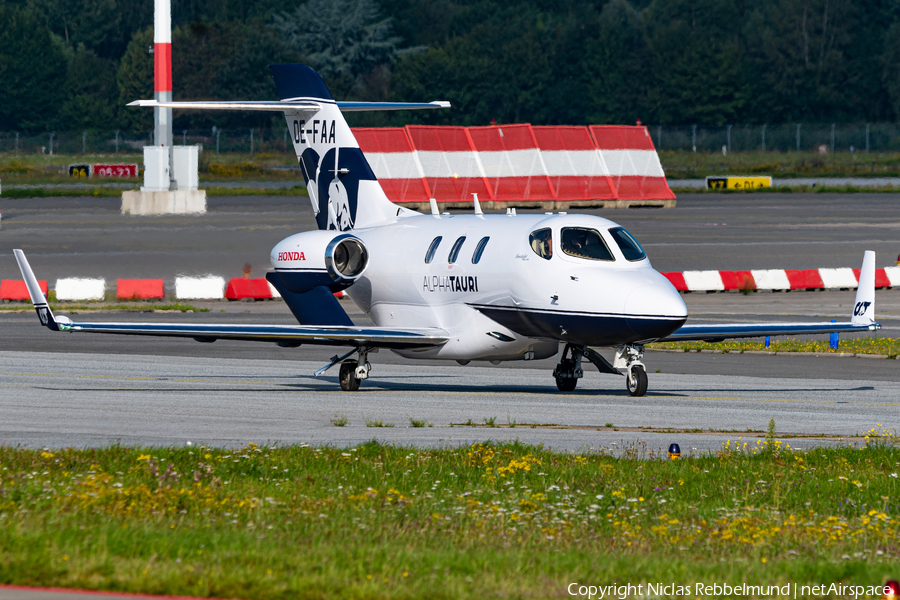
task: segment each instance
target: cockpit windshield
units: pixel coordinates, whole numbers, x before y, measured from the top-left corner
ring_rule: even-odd
[[[533,251],[539,256],[547,260],[551,259],[552,255],[552,235],[550,227],[534,231],[530,234],[529,239],[530,245]]]
[[[561,229],[561,247],[563,252],[568,255],[591,260],[614,261],[614,257],[608,248],[600,233],[594,229],[570,227]]]
[[[646,258],[646,254],[640,245],[631,234],[621,227],[617,227],[609,230],[609,232],[628,261],[637,261]]]

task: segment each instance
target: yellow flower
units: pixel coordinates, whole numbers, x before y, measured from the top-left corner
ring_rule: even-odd
[[[149,455],[140,455],[137,459],[137,461],[141,461],[150,460],[151,456]]]
[[[55,454],[48,452],[44,451],[46,452],[42,452],[40,456],[45,459],[53,458]]]

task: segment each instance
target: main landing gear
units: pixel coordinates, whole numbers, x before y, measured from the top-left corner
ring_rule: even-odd
[[[367,379],[371,370],[371,365],[367,359],[368,353],[375,353],[379,349],[375,348],[360,347],[349,352],[340,357],[336,355],[331,359],[330,363],[315,373],[316,377],[340,362],[340,367],[339,376],[340,386],[343,391],[357,391],[360,386],[361,380]],[[358,359],[348,359],[353,353],[358,353]]]
[[[646,393],[648,385],[648,379],[645,368],[641,360],[643,356],[643,346],[627,345],[618,348],[612,365],[601,355],[594,350],[585,346],[566,344],[560,350],[559,361],[553,373],[558,389],[564,392],[570,392],[575,390],[578,380],[583,377],[582,359],[586,358],[603,373],[625,375],[626,381],[626,387],[630,395],[636,397],[642,396]]]

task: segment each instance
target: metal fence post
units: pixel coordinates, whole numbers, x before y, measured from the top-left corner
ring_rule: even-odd
[[[50,133],[49,136],[49,153],[51,157],[53,154],[53,139],[55,135],[55,133]]]
[[[727,124],[726,127],[727,150],[730,154],[732,150],[731,138],[731,134],[732,124]]]
[[[799,123],[797,124],[796,133],[796,142],[797,152],[799,153],[801,150],[801,124]]]
[[[186,137],[187,129],[183,130],[183,146],[186,145]]]
[[[86,138],[87,132],[83,130],[82,135],[82,154],[85,155],[86,153]]]
[[[693,123],[692,128],[692,146],[693,152],[696,152],[696,131],[697,125]]]
[[[254,131],[252,127],[250,130],[250,154],[253,154]]]
[[[115,152],[118,153],[119,151],[119,140],[120,130],[116,130],[115,135]]]
[[[657,150],[661,149],[661,132],[662,128],[659,124],[657,127]]]
[[[764,154],[766,150],[765,141],[766,124],[763,124],[761,129],[762,135],[762,151]]]
[[[287,140],[288,130],[289,129],[285,128],[283,134],[283,149],[286,150],[287,148]]]
[[[868,153],[870,149],[870,123],[866,123],[865,144],[865,149],[866,153]]]
[[[835,125],[833,122],[831,125],[831,141],[830,150],[832,154],[834,153],[835,139]]]
[[[217,157],[219,154],[219,147],[220,136],[221,130],[214,127],[214,130],[216,138],[216,151]]]

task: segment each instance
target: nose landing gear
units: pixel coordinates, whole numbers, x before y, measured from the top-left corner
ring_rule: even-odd
[[[618,347],[613,365],[618,369],[625,370],[626,380],[626,387],[630,395],[634,397],[638,397],[642,396],[646,393],[648,386],[648,379],[645,367],[641,361],[643,357],[643,346],[633,345]]]
[[[648,379],[645,367],[641,361],[643,357],[643,346],[637,345],[630,345],[622,346],[617,349],[613,364],[609,363],[604,357],[594,350],[588,347],[569,344],[560,344],[559,361],[553,373],[558,389],[564,392],[571,392],[576,388],[578,380],[583,377],[582,358],[588,359],[602,373],[625,375],[626,381],[626,387],[630,395],[636,397],[644,396],[648,387]]]

